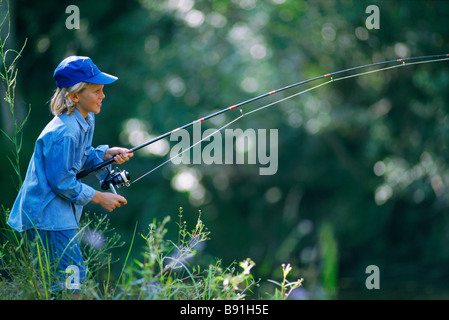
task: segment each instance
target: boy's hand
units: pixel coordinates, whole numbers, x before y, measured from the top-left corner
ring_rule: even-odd
[[[114,148],[109,148],[105,153],[104,159],[103,160],[105,161],[111,158],[114,158],[115,163],[118,164],[122,164],[127,161],[132,157],[133,157],[133,152],[128,149],[124,148],[116,147],[112,147]]]
[[[103,208],[109,212],[112,212],[115,208],[120,207],[123,203],[123,205],[127,204],[127,200],[122,196],[111,193],[103,192],[96,191],[94,198],[90,201],[97,204],[100,204]]]

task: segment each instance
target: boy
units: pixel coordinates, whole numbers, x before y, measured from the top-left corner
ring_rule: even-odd
[[[113,157],[117,165],[126,161],[134,155],[127,149],[118,147],[110,148],[105,144],[95,148],[91,146],[95,123],[94,115],[100,112],[104,97],[103,86],[114,82],[119,78],[100,71],[89,57],[72,56],[63,60],[54,71],[54,78],[58,87],[51,101],[51,110],[54,116],[37,139],[34,152],[30,161],[24,182],[19,192],[7,223],[15,230],[26,233],[34,248],[33,254],[37,254],[36,245],[39,244],[45,248],[47,257],[59,278],[53,288],[57,290],[64,288],[63,279],[67,268],[75,266],[79,271],[80,282],[85,278],[85,268],[77,236],[83,206],[90,202],[99,204],[109,212],[127,202],[124,197],[111,193],[100,192],[76,179],[76,174],[83,169],[94,165]],[[98,179],[104,176],[104,172],[97,172]]]

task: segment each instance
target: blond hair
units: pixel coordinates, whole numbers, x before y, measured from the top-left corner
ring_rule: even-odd
[[[80,82],[72,86],[61,88],[57,88],[51,100],[51,111],[55,116],[59,116],[65,113],[71,115],[74,111],[76,106],[71,99],[71,95],[78,93],[82,91],[90,85],[90,83],[84,82]]]

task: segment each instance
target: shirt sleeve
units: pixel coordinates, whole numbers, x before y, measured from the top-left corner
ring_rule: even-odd
[[[76,145],[73,137],[69,136],[64,136],[53,143],[51,148],[46,148],[44,155],[45,158],[44,165],[49,186],[57,195],[73,203],[84,206],[91,201],[95,194],[96,190],[76,179],[76,175],[82,165],[82,159],[76,159]]]

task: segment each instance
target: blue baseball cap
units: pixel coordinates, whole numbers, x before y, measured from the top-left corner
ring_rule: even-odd
[[[54,78],[56,81],[56,85],[61,88],[72,86],[80,82],[85,82],[104,85],[112,83],[116,81],[118,77],[102,72],[98,68],[89,57],[81,56],[69,56],[62,61],[57,67],[54,72]]]

